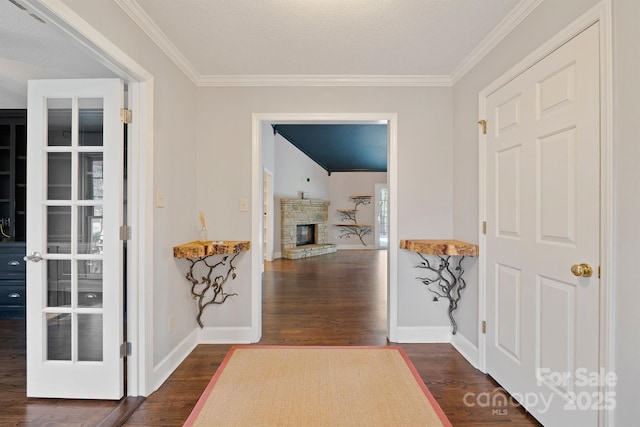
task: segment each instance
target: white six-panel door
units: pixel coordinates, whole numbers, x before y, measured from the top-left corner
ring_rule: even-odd
[[[119,238],[119,228],[122,223],[123,164],[123,126],[119,118],[124,98],[123,83],[117,79],[93,80],[48,80],[30,81],[28,89],[27,246],[27,313],[27,395],[33,397],[116,399],[122,398],[124,386],[123,363],[120,352],[123,335],[122,243]]]
[[[599,336],[599,149],[600,137],[599,116],[599,29],[596,23],[487,98],[487,176],[486,299],[487,317],[486,358],[487,372],[514,396],[522,400],[528,410],[545,425],[596,426],[598,417],[598,404],[603,403],[594,382],[585,381],[583,376],[598,372]],[[594,270],[590,277],[575,276],[570,267],[588,263]]]

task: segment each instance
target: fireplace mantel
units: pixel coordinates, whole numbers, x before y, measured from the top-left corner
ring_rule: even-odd
[[[329,201],[318,199],[281,199],[281,245],[282,257],[290,259],[296,259],[336,252],[336,245],[328,243],[328,211]],[[312,244],[297,246],[296,241],[297,225],[311,225],[315,224],[315,242]]]

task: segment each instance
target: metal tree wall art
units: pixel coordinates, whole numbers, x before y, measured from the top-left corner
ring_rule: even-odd
[[[348,221],[352,223],[348,223],[334,224],[341,228],[340,233],[337,237],[341,239],[348,238],[352,236],[356,236],[364,246],[367,246],[363,238],[367,235],[371,234],[373,229],[372,225],[362,224],[358,224],[356,216],[358,211],[358,207],[362,205],[369,205],[371,202],[372,196],[350,196],[350,198],[355,204],[354,209],[340,210],[337,211],[340,216],[340,221]]]
[[[422,261],[415,267],[424,269],[430,273],[430,277],[418,277],[417,279],[427,286],[429,291],[434,294],[433,301],[437,301],[441,298],[449,300],[448,314],[452,327],[452,334],[456,334],[458,328],[453,316],[453,312],[456,308],[461,297],[462,290],[466,287],[466,283],[462,277],[464,271],[461,266],[464,256],[457,257],[458,261],[452,272],[450,260],[451,256],[433,255],[434,259],[433,263],[426,257],[422,254],[418,253]]]
[[[239,254],[238,252],[232,255],[226,255],[218,262],[211,264],[208,256],[193,259],[187,258],[191,265],[186,276],[187,280],[191,282],[191,291],[193,298],[197,301],[198,309],[198,314],[196,319],[199,326],[203,328],[201,317],[205,307],[212,304],[223,304],[229,296],[237,296],[237,293],[226,293],[223,288],[230,276],[232,280],[236,278],[236,268],[232,263]],[[200,264],[206,267],[206,275],[197,278],[193,268]],[[226,273],[214,276],[214,270],[219,267],[224,271],[224,266],[228,266]]]
[[[355,207],[354,205],[354,210],[357,211],[358,207],[362,205],[369,205],[371,202],[372,196],[368,195],[357,195],[353,196],[350,196],[350,199],[354,201]]]

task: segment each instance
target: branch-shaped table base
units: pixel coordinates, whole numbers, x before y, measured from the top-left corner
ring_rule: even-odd
[[[457,329],[457,325],[453,316],[453,311],[457,308],[461,295],[462,290],[466,287],[466,283],[462,277],[464,271],[462,268],[462,262],[465,257],[457,257],[458,261],[453,272],[451,269],[450,256],[437,255],[438,260],[434,262],[430,262],[428,258],[419,253],[422,260],[416,267],[427,270],[431,276],[423,277],[417,277],[417,279],[427,286],[429,291],[434,294],[433,301],[437,301],[441,298],[449,300],[448,314],[452,328],[452,334],[456,335]],[[432,287],[428,286],[435,285]]]
[[[478,245],[454,240],[400,240],[400,248],[418,253],[422,261],[415,267],[426,270],[427,276],[417,278],[434,294],[433,301],[437,301],[441,298],[449,300],[448,314],[452,328],[452,335],[457,333],[457,325],[453,316],[453,311],[456,310],[461,297],[462,290],[467,286],[463,276],[462,262],[466,256],[478,256]],[[452,266],[451,256],[457,257],[457,265]]]
[[[237,296],[237,293],[229,293],[225,292],[223,287],[229,278],[236,279],[236,268],[232,263],[239,254],[238,252],[229,259],[230,255],[223,256],[222,260],[212,264],[208,263],[209,256],[192,259],[187,259],[190,263],[190,267],[186,276],[187,280],[191,282],[191,293],[193,297],[197,302],[198,308],[198,314],[196,318],[198,325],[203,329],[203,324],[201,318],[204,308],[212,304],[222,304],[231,296]],[[194,268],[201,263],[208,269],[206,276],[199,277],[198,279],[194,273]],[[227,267],[226,274],[213,276],[213,272],[217,267]]]
[[[202,242],[196,241],[174,247],[174,257],[187,259],[190,264],[189,270],[186,275],[187,280],[191,283],[191,294],[197,302],[198,312],[196,319],[199,326],[203,329],[203,324],[201,318],[204,310],[207,306],[224,303],[229,297],[238,295],[234,293],[225,292],[224,286],[230,278],[236,279],[236,268],[233,263],[239,254],[249,249],[251,244],[247,241],[222,241],[218,242],[210,241]],[[195,271],[200,268],[205,271],[201,276]],[[216,255],[222,255],[218,262],[213,262]]]

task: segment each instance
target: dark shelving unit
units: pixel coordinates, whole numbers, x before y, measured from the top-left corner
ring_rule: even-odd
[[[27,135],[26,110],[0,110],[0,317],[22,317],[25,313],[26,294],[25,279],[26,270],[23,258],[25,254],[26,226],[26,156]]]

